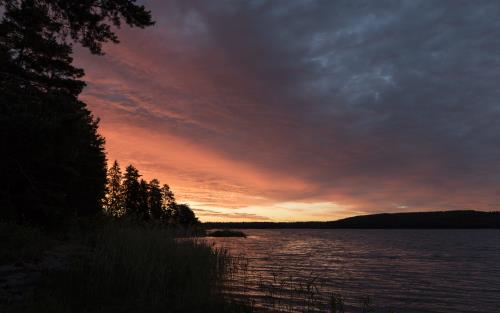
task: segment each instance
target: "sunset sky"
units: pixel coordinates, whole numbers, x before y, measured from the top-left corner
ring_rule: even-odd
[[[470,209],[490,210],[500,208],[500,3],[496,1],[216,1],[142,1],[152,13],[157,25],[143,30],[124,28],[119,31],[120,45],[106,45],[106,56],[94,56],[76,47],[75,63],[86,70],[87,87],[82,98],[101,120],[100,131],[105,137],[109,160],[118,160],[123,167],[130,163],[137,166],[146,179],[157,178],[171,186],[179,201],[190,204],[202,221],[266,221],[327,220],[376,212]]]

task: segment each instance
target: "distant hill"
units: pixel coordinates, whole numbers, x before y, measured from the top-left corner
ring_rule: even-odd
[[[404,213],[387,213],[357,216],[334,221],[318,222],[281,222],[277,223],[271,222],[229,222],[215,223],[211,222],[202,224],[207,228],[233,228],[246,229],[299,228],[322,229],[355,228],[378,229],[429,229],[442,228],[446,229],[459,228],[464,228],[468,229],[477,228],[500,228],[500,211],[488,212],[468,210],[463,210],[459,211],[416,212]]]

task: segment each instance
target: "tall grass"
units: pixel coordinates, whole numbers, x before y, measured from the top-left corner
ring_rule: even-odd
[[[51,312],[55,313],[82,312],[122,313],[161,312],[244,312],[246,308],[222,297],[221,289],[229,257],[226,251],[195,240],[185,239],[177,239],[170,230],[163,228],[115,225],[111,224],[99,229],[89,240],[86,256],[76,260],[68,270],[48,273],[44,286],[38,290],[31,302],[25,309],[30,312]]]

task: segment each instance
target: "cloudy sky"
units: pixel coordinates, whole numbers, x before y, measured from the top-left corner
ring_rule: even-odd
[[[487,210],[500,208],[500,3],[496,1],[330,1],[172,1],[152,0],[143,2],[152,12],[157,25],[143,30],[125,28],[119,31],[121,44],[106,46],[106,56],[92,56],[82,50],[77,51],[76,63],[85,68],[87,85],[83,98],[101,120],[101,132],[107,138],[108,159],[136,165],[147,180],[155,177],[170,184],[180,201],[189,203],[203,220],[323,220],[376,212],[445,210],[469,208]]]

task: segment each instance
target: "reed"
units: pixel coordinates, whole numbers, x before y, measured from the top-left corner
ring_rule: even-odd
[[[287,273],[286,267],[277,268],[266,275],[259,274],[244,255],[230,256],[230,270],[226,278],[226,293],[232,296],[236,302],[240,303],[253,312],[305,313],[396,313],[393,309],[375,303],[373,298],[368,296],[357,299],[347,299],[339,293],[333,293],[324,285],[324,281],[317,275],[313,273],[304,278],[294,277]],[[254,300],[259,297],[259,301]]]

